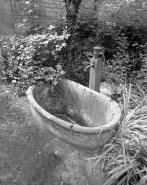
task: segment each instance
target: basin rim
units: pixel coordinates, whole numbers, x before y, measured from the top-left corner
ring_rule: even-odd
[[[106,132],[112,130],[116,130],[116,126],[117,126],[120,120],[121,116],[121,111],[119,105],[114,101],[112,101],[110,100],[113,113],[113,115],[112,120],[108,123],[102,126],[94,127],[86,127],[78,125],[74,125],[70,123],[59,118],[58,118],[45,110],[37,103],[33,95],[33,90],[36,88],[32,86],[30,86],[26,92],[27,97],[30,104],[38,113],[42,115],[49,120],[56,124],[69,130],[71,130],[75,132],[89,134],[94,134],[102,132]],[[92,90],[87,87],[83,86],[86,90],[90,90],[91,91],[96,95],[98,92]],[[110,98],[104,95],[99,93],[99,95],[104,97],[110,99]],[[72,82],[74,81],[67,80],[66,81],[74,83]],[[77,84],[79,83],[73,82]],[[81,84],[78,85],[82,86]]]

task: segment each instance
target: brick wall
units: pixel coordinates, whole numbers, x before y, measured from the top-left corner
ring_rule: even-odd
[[[42,0],[41,5],[41,15],[42,19],[39,21],[51,24],[55,23],[57,20],[61,19],[64,15],[64,11],[65,11],[64,9],[62,0]]]
[[[5,33],[5,29],[7,33],[7,34],[20,33],[22,32],[22,28],[17,26],[23,21],[23,20],[26,15],[26,10],[25,12],[26,5],[26,1],[28,0],[0,0],[0,17],[3,17],[3,20],[0,19],[0,34]],[[65,13],[65,9],[63,5],[63,0],[34,0],[38,7],[36,7],[35,13],[39,18],[35,19],[37,18],[32,17],[32,21],[33,20],[35,24],[53,24],[59,20],[63,17]],[[82,5],[80,9],[80,13],[84,11],[82,10],[88,9],[85,11],[91,11],[89,10],[93,9],[93,4],[94,0],[83,0],[82,3]],[[6,9],[8,13],[4,14],[4,13]],[[2,12],[1,7],[3,7],[3,11]],[[2,31],[2,27],[4,28]],[[6,26],[3,25],[8,25]]]
[[[13,35],[14,33],[14,29],[13,25],[14,25],[12,12],[11,11],[11,4],[10,0],[0,0],[0,34],[3,35]]]

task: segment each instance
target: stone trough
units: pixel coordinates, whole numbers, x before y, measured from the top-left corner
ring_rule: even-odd
[[[41,130],[47,130],[49,134],[56,138],[77,148],[88,150],[96,150],[102,147],[111,140],[115,133],[121,116],[121,112],[119,107],[117,103],[110,98],[106,96],[88,88],[79,84],[69,80],[59,80],[53,91],[50,84],[35,88],[31,87],[27,90],[27,97],[30,103],[31,111],[37,122]]]

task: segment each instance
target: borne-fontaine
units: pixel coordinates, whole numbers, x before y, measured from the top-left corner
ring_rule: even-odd
[[[59,81],[52,92],[51,84],[47,84],[41,87],[36,88],[30,87],[27,92],[27,96],[29,101],[32,113],[36,119],[39,124],[40,128],[46,130],[55,137],[78,148],[88,150],[97,149],[104,146],[105,144],[109,142],[116,132],[117,126],[121,116],[121,112],[119,107],[117,103],[110,98],[106,96],[99,93],[100,90],[101,72],[103,53],[101,47],[94,47],[94,56],[91,61],[90,65],[86,67],[86,69],[90,68],[89,88],[83,86],[79,84],[69,80],[59,80]]]

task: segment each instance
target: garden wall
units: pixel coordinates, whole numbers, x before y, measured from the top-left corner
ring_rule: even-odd
[[[0,0],[0,34],[3,35],[12,35],[15,33],[22,33],[22,28],[20,25],[20,24],[26,16],[27,12],[26,7],[26,1],[28,0]],[[60,20],[64,15],[65,14],[65,10],[63,4],[63,0],[34,0],[35,5],[38,5],[36,6],[35,15],[39,18],[35,18],[33,15],[33,23],[36,24],[53,24]],[[83,0],[82,5],[81,11],[86,8],[89,11],[94,8],[93,7],[94,0]]]
[[[9,35],[14,34],[14,24],[13,19],[12,8],[11,4],[12,5],[10,0],[0,0],[0,34],[3,35]]]

